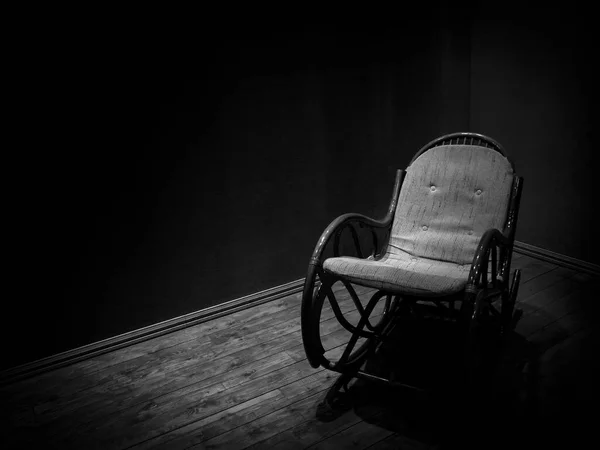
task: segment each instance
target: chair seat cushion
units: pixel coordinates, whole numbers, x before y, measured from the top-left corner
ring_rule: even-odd
[[[354,257],[335,257],[326,259],[323,264],[324,270],[348,281],[364,286],[380,289],[399,294],[435,297],[450,295],[462,291],[466,285],[471,264],[460,265],[452,262],[442,261],[413,256],[405,252],[395,250],[394,254],[388,253],[378,260],[372,259],[361,259]]]

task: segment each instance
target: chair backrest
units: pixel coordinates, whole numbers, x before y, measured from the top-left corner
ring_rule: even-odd
[[[407,169],[398,200],[389,243],[389,251],[393,253],[399,250],[415,256],[464,264],[471,264],[482,234],[489,228],[503,229],[506,220],[514,174],[514,170],[510,160],[498,150],[480,145],[451,144],[434,146],[418,153]]]

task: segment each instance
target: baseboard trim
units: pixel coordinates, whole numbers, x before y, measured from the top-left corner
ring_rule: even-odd
[[[113,337],[28,363],[0,372],[0,385],[5,385],[69,365],[157,337],[249,308],[265,303],[277,300],[286,296],[302,292],[304,282],[304,278],[246,296],[171,319],[138,329]]]
[[[598,276],[600,275],[600,266],[581,260],[557,253],[519,241],[515,241],[514,246],[514,251],[519,253],[562,266]]]

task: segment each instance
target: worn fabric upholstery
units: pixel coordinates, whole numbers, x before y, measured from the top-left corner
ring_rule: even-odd
[[[329,258],[324,263],[324,269],[356,283],[400,293],[438,296],[454,293],[464,288],[475,252],[482,235],[489,227],[502,230],[505,221],[513,178],[513,171],[510,162],[497,151],[484,147],[465,145],[447,145],[430,149],[417,158],[407,169],[394,218],[390,240],[386,253],[378,260],[367,260],[350,257]]]

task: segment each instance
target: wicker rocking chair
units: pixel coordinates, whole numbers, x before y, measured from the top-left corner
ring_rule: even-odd
[[[303,293],[301,312],[302,336],[306,356],[312,367],[322,367],[341,374],[320,405],[320,414],[335,410],[337,402],[351,379],[362,379],[390,386],[407,386],[401,382],[371,373],[364,366],[406,316],[421,316],[423,311],[441,312],[463,338],[466,373],[475,378],[481,354],[486,352],[483,336],[502,336],[515,328],[521,312],[515,306],[521,271],[516,270],[509,283],[512,252],[523,181],[515,172],[514,166],[499,143],[484,135],[462,132],[443,136],[433,140],[416,153],[406,170],[398,170],[387,214],[381,221],[353,213],[340,216],[327,227],[319,239],[310,260]],[[326,297],[336,319],[352,335],[333,359],[325,350],[319,326]],[[350,295],[358,317],[352,324],[339,305],[335,295],[345,288]],[[355,246],[355,256],[340,255],[340,241],[344,230],[348,230]],[[371,249],[365,253],[359,235],[366,232]],[[371,291],[369,301],[361,301],[358,291]],[[342,287],[334,289],[335,283],[341,283]],[[326,248],[332,255],[326,258]]]

